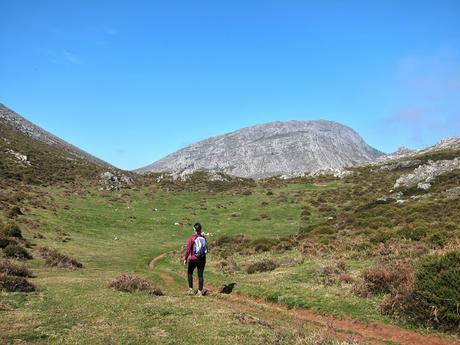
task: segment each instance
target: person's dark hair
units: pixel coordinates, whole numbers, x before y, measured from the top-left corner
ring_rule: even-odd
[[[196,223],[194,226],[195,231],[200,232],[201,232],[202,228],[201,224],[200,223]]]

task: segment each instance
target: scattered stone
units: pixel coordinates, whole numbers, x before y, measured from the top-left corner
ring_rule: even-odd
[[[430,188],[431,188],[431,184],[429,183],[421,183],[423,182],[419,183],[418,182],[417,187],[418,189],[427,190]]]
[[[108,171],[106,171],[100,175],[101,190],[106,190],[110,191],[119,190],[122,188],[127,187],[133,184],[133,180],[130,176],[122,175],[119,177],[112,173]]]
[[[31,166],[31,164],[29,160],[28,159],[27,155],[22,154],[11,149],[8,149],[5,151],[15,157],[16,160],[23,166]]]
[[[411,199],[416,200],[422,200],[429,199],[432,195],[431,193],[427,193],[429,194],[417,195],[411,196]]]

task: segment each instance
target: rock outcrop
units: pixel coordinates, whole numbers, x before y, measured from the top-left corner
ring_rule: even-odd
[[[431,181],[436,177],[450,172],[455,170],[460,169],[460,158],[457,158],[450,160],[430,161],[426,164],[420,165],[419,167],[415,168],[413,172],[409,174],[405,174],[398,178],[393,188],[407,187],[411,187],[416,186],[420,189],[427,190],[431,187]]]

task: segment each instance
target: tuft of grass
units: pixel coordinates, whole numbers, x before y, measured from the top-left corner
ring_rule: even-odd
[[[30,253],[24,248],[18,244],[14,243],[10,243],[5,247],[4,252],[5,256],[8,258],[15,258],[21,260],[27,260],[32,259],[32,257]]]
[[[272,260],[267,259],[267,260],[260,261],[249,265],[246,270],[248,274],[251,274],[259,272],[263,272],[272,271],[276,269],[279,265]]]
[[[0,291],[13,292],[31,292],[36,290],[35,286],[29,282],[23,277],[10,276],[0,272]]]
[[[133,274],[126,273],[117,277],[110,282],[109,287],[114,288],[119,291],[126,292],[144,292],[152,296],[162,296],[163,292],[158,288],[150,281]]]
[[[22,265],[15,264],[9,261],[2,261],[4,262],[0,262],[0,274],[4,274],[12,276],[27,277],[32,277],[32,273],[26,266]]]
[[[63,254],[53,248],[49,248],[43,247],[38,249],[41,257],[45,259],[45,265],[52,267],[58,267],[67,269],[71,270],[75,270],[83,267],[82,263],[71,257]]]

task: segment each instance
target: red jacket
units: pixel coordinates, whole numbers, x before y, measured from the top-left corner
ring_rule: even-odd
[[[201,237],[205,238],[206,237],[201,234],[197,233],[190,236],[187,241],[186,249],[185,260],[196,260],[198,259],[195,255],[193,250],[194,242],[197,237]]]

